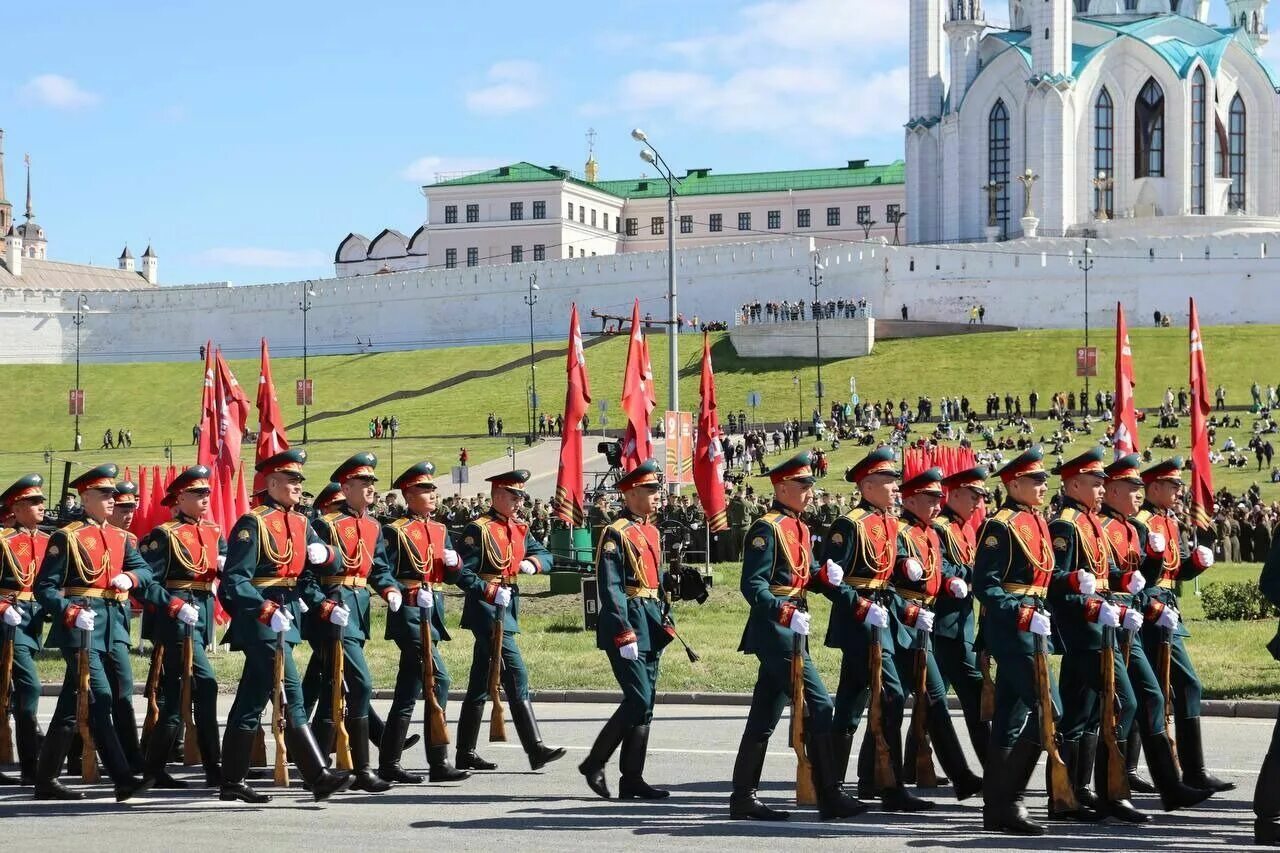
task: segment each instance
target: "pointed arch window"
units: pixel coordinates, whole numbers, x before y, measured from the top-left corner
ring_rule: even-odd
[[[1114,216],[1114,192],[1112,188],[1115,168],[1114,151],[1115,118],[1113,101],[1105,86],[1100,92],[1095,102],[1095,129],[1094,148],[1096,176],[1110,179],[1104,185],[1106,189],[1094,190],[1101,195],[1095,200],[1096,209],[1105,211],[1108,217]]]
[[[1009,186],[1010,141],[1009,114],[1002,100],[997,100],[989,115],[988,130],[988,181],[1000,185],[995,195],[994,206],[995,222],[999,227],[1002,234],[1008,234],[1009,208]]]
[[[1154,78],[1150,78],[1140,92],[1135,107],[1135,177],[1164,177],[1164,112],[1165,100],[1163,90]]]
[[[1197,68],[1192,78],[1191,97],[1191,213],[1203,215],[1206,211],[1206,144],[1207,140],[1206,103],[1207,86],[1203,68]]]
[[[1242,97],[1238,94],[1232,99],[1229,110],[1228,149],[1228,177],[1232,180],[1229,192],[1229,209],[1242,211],[1246,210],[1246,165],[1247,145],[1246,110]]]

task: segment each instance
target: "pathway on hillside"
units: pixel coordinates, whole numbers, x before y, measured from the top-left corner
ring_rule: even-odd
[[[560,442],[558,438],[545,439],[532,447],[523,447],[523,437],[518,437],[514,466],[509,455],[469,466],[469,482],[460,486],[453,484],[444,487],[447,494],[460,494],[465,497],[488,494],[489,485],[484,478],[516,468],[528,469],[532,475],[527,487],[533,497],[547,499],[554,495],[559,465]],[[609,468],[604,456],[595,449],[602,439],[597,433],[583,437],[585,483],[589,490],[595,479],[592,474],[606,472]],[[661,439],[654,439],[654,459],[662,460],[666,443]]]

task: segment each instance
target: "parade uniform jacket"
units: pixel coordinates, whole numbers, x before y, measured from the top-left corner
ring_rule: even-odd
[[[1166,547],[1162,555],[1155,557],[1145,555],[1142,570],[1146,582],[1145,597],[1148,621],[1154,621],[1163,607],[1179,608],[1176,586],[1180,582],[1192,580],[1205,571],[1196,565],[1183,553],[1178,521],[1150,503],[1144,503],[1143,508],[1131,520],[1142,534],[1144,543],[1149,532],[1157,532],[1164,535]],[[1190,633],[1181,619],[1175,631],[1175,637],[1189,637]]]
[[[975,642],[975,621],[973,591],[972,568],[976,551],[976,535],[973,528],[945,507],[933,523],[941,542],[945,576],[959,578],[969,587],[969,593],[963,598],[956,598],[948,594],[938,599],[935,610],[934,636],[965,641],[970,646]]]
[[[901,648],[909,648],[916,640],[916,618],[920,608],[935,611],[938,603],[951,597],[947,582],[952,576],[949,565],[944,559],[939,532],[930,524],[904,509],[898,521],[897,542],[897,557],[892,583],[897,596],[897,606],[892,610],[896,644]],[[905,572],[906,559],[916,559],[923,567],[923,575],[919,581],[910,581]]]
[[[1050,596],[1054,632],[1067,652],[1082,650],[1097,651],[1103,647],[1103,627],[1098,620],[1102,603],[1110,594],[1110,581],[1114,564],[1111,557],[1111,550],[1104,533],[1100,517],[1068,497],[1061,511],[1049,524],[1055,561],[1055,572],[1051,583]],[[1088,595],[1080,593],[1077,570],[1088,571],[1095,576],[1096,592]]]
[[[979,535],[974,565],[974,593],[984,606],[983,631],[985,646],[997,656],[1036,653],[1035,635],[1030,632],[1031,616],[1046,601],[1054,568],[1054,555],[1048,526],[1041,513],[1009,499],[1000,510],[986,520]]]
[[[640,651],[658,652],[673,640],[665,617],[661,584],[661,566],[662,552],[658,528],[648,520],[625,512],[602,531],[596,562],[601,606],[597,623],[597,648],[604,650],[616,649],[634,641]]]
[[[457,584],[466,593],[461,626],[472,631],[484,632],[491,630],[495,612],[492,602],[499,584],[511,586],[512,599],[504,614],[504,632],[519,633],[518,622],[520,595],[518,586],[514,583],[522,560],[529,559],[540,573],[550,573],[553,563],[551,554],[528,530],[528,525],[515,518],[504,518],[491,508],[465,528],[459,553],[462,559],[462,568]]]
[[[199,620],[193,627],[193,641],[204,647],[214,643],[214,602],[212,591],[219,572],[219,556],[227,553],[226,543],[217,525],[210,521],[179,517],[158,526],[142,540],[140,551],[152,570],[155,582],[142,594],[145,606],[164,616],[151,620],[151,639],[158,643],[180,643],[186,638],[186,627],[176,617],[183,604],[189,603],[199,611]]]
[[[397,613],[388,612],[385,639],[415,643],[420,641],[421,612],[415,603],[418,589],[425,583],[432,589],[434,605],[431,610],[430,622],[433,642],[451,639],[445,625],[444,596],[440,585],[444,583],[456,584],[461,568],[461,557],[457,567],[449,568],[444,565],[444,551],[454,549],[447,528],[440,522],[411,515],[396,520],[384,526],[383,531],[387,562],[404,596],[404,604]]]
[[[882,629],[871,628],[862,621],[873,600],[877,600],[892,611],[894,598],[891,581],[897,557],[897,520],[864,501],[832,523],[825,548],[825,559],[833,560],[845,570],[844,584],[833,602],[825,646],[858,652],[864,652],[871,642],[871,631],[879,629],[881,645],[892,649],[894,622]]]
[[[356,513],[344,505],[340,510],[326,514],[314,520],[313,526],[321,541],[337,552],[333,569],[319,575],[317,580],[325,597],[320,606],[305,616],[304,635],[310,643],[334,639],[334,627],[328,620],[333,607],[340,605],[348,609],[351,618],[342,629],[342,637],[363,641],[370,639],[371,625],[369,586],[373,587],[380,595],[400,588],[392,576],[381,525],[373,515]]]
[[[22,621],[12,632],[16,644],[35,650],[41,649],[44,620],[43,611],[35,598],[35,582],[51,537],[49,532],[41,529],[29,530],[17,526],[0,530],[0,615],[11,606],[18,606],[24,615]]]
[[[750,612],[738,651],[750,654],[791,656],[794,651],[794,634],[788,626],[795,610],[804,607],[808,590],[818,591],[834,601],[847,587],[832,588],[826,584],[814,558],[808,527],[791,511],[775,501],[769,512],[757,519],[748,530],[740,586],[741,592],[750,605]],[[854,607],[858,607],[858,597],[854,594],[849,597]],[[861,603],[863,612],[870,606],[864,599]]]
[[[1109,545],[1113,565],[1110,584],[1113,595],[1121,602],[1140,612],[1145,611],[1147,593],[1145,589],[1136,595],[1130,594],[1128,588],[1133,572],[1140,571],[1145,552],[1145,535],[1121,513],[1105,505],[1102,514],[1103,531]]]
[[[119,574],[127,574],[133,582],[131,592],[141,596],[152,581],[152,573],[128,532],[109,524],[86,520],[71,523],[51,535],[36,583],[36,595],[44,611],[52,616],[52,626],[46,642],[51,648],[80,649],[82,632],[75,627],[76,616],[84,608],[92,609],[96,615],[91,648],[105,653],[116,643],[130,644],[130,592],[119,591],[109,585]]]
[[[307,545],[321,542],[304,514],[296,509],[286,510],[268,496],[262,504],[240,518],[232,531],[218,597],[232,618],[227,638],[233,650],[243,650],[258,642],[274,642],[277,635],[270,628],[271,615],[279,608],[286,608],[295,619],[283,638],[292,645],[301,642],[299,619],[303,612],[300,601],[315,609],[326,599],[319,586],[317,573],[331,569],[337,561],[336,552],[330,547],[329,561],[318,566],[308,566]]]
[[[1265,560],[1259,579],[1259,587],[1264,596],[1275,606],[1280,607],[1280,537],[1275,537],[1269,553]],[[1280,661],[1280,626],[1276,635],[1268,642],[1267,649],[1274,659]]]

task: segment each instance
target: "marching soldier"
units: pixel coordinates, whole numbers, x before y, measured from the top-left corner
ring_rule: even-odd
[[[1109,588],[1114,566],[1097,508],[1101,507],[1105,478],[1102,447],[1097,445],[1059,466],[1056,472],[1062,479],[1064,496],[1061,512],[1049,523],[1056,566],[1050,589],[1050,606],[1062,650],[1059,684],[1062,707],[1060,755],[1072,781],[1080,809],[1056,814],[1050,800],[1050,817],[1093,822],[1109,815],[1127,823],[1143,823],[1151,817],[1135,809],[1125,796],[1109,797],[1107,778],[1108,749],[1099,750],[1099,728],[1102,702],[1116,702],[1117,732],[1113,732],[1123,756],[1136,713],[1136,700],[1114,632],[1134,632],[1142,625],[1142,613],[1112,602]],[[1115,696],[1104,693],[1103,646],[1111,648]],[[1099,781],[1097,794],[1089,788],[1096,763]]]
[[[743,546],[750,521],[750,509],[741,487],[738,487],[728,502],[727,515],[731,531],[732,552],[729,559],[735,561],[741,560],[743,555]]]
[[[425,615],[431,630],[435,697],[442,710],[446,707],[451,680],[438,644],[451,638],[445,626],[445,599],[440,585],[455,582],[462,564],[444,524],[434,520],[439,494],[434,478],[435,468],[431,462],[420,462],[406,470],[393,484],[404,496],[409,514],[383,527],[387,558],[406,605],[388,615],[385,638],[394,640],[401,651],[393,701],[380,747],[379,776],[391,782],[420,783],[423,777],[405,772],[400,766],[415,703],[423,691],[423,650],[420,626]],[[426,743],[430,782],[462,781],[470,776],[469,772],[456,769],[448,762],[448,744],[433,745]]]
[[[606,652],[613,673],[623,693],[623,701],[604,726],[579,769],[591,790],[606,799],[610,797],[604,767],[621,744],[619,798],[655,799],[668,797],[670,792],[651,787],[643,777],[661,653],[673,639],[661,603],[661,535],[653,522],[662,487],[657,462],[647,459],[617,482],[626,504],[623,513],[602,533],[596,560],[601,605],[597,627],[597,647]]]
[[[314,649],[309,659],[301,683],[303,701],[308,719],[312,718],[326,680],[324,670],[327,657],[325,651]],[[345,501],[341,486],[337,483],[331,481],[325,485],[314,498],[310,507],[300,508],[312,524],[324,515],[337,510]],[[321,720],[327,720],[327,712],[322,711],[312,730],[317,733],[318,741],[327,754],[332,752],[331,732],[322,730]]]
[[[145,776],[161,788],[186,788],[186,784],[171,777],[164,769],[183,722],[182,692],[184,679],[191,679],[190,691],[197,738],[207,787],[221,788],[217,700],[218,684],[204,649],[215,642],[213,585],[225,560],[226,544],[216,523],[203,519],[209,507],[210,469],[199,465],[185,470],[171,482],[161,503],[172,508],[175,518],[156,527],[142,542],[140,550],[150,566],[156,582],[148,587],[143,598],[157,613],[152,626],[152,639],[162,650],[161,715],[147,745]],[[188,642],[192,656],[189,672],[186,656]]]
[[[458,552],[463,564],[457,585],[466,593],[461,625],[472,632],[475,640],[472,666],[458,726],[457,767],[470,770],[493,770],[496,765],[480,757],[474,749],[486,700],[500,701],[498,696],[489,697],[489,673],[495,617],[502,614],[501,677],[517,732],[533,771],[564,756],[565,749],[545,747],[529,697],[528,676],[515,636],[519,631],[520,588],[512,581],[520,574],[550,573],[553,557],[529,532],[527,525],[516,516],[525,498],[525,485],[531,474],[520,469],[486,478],[491,484],[491,506],[486,512],[466,526]]]
[[[1277,720],[1256,784],[1253,800],[1253,809],[1255,814],[1254,831],[1255,845],[1280,846],[1280,720]],[[1276,537],[1263,566],[1259,580],[1260,589],[1271,604],[1280,608],[1280,537]],[[1280,630],[1268,644],[1267,649],[1273,658],[1280,661]]]
[[[808,653],[807,639],[810,627],[806,596],[810,588],[844,604],[864,617],[877,606],[842,584],[843,569],[829,560],[820,567],[813,556],[808,529],[798,516],[812,498],[814,478],[810,453],[803,452],[775,466],[769,473],[776,497],[769,511],[751,526],[748,535],[740,588],[751,609],[738,651],[758,656],[759,668],[751,706],[734,767],[730,818],[771,821],[786,820],[790,814],[771,808],[758,799],[757,792],[770,737],[792,692],[792,662],[798,650],[803,656],[803,690],[805,710],[805,752],[810,762],[821,819],[854,817],[867,809],[866,804],[845,795],[841,789],[832,734],[833,703]]]
[[[115,502],[113,511],[109,520],[111,524],[127,532],[131,526],[139,504],[138,493],[138,486],[131,481],[120,481],[115,484]],[[138,543],[137,537],[131,533],[130,537],[136,547]]]
[[[1194,788],[1206,788],[1216,792],[1232,791],[1236,785],[1206,773],[1200,717],[1201,683],[1184,645],[1184,639],[1191,635],[1181,620],[1177,591],[1178,583],[1195,579],[1215,563],[1212,549],[1202,545],[1191,545],[1185,555],[1173,509],[1182,489],[1181,472],[1184,466],[1183,458],[1176,456],[1144,470],[1141,475],[1145,485],[1145,500],[1142,508],[1132,520],[1149,545],[1142,567],[1146,583],[1146,621],[1143,628],[1143,646],[1155,667],[1164,644],[1170,659],[1170,679],[1176,725],[1177,752],[1185,783]]]
[[[114,508],[117,466],[108,462],[87,471],[70,484],[80,495],[86,517],[52,534],[36,582],[36,594],[42,610],[53,617],[48,646],[61,649],[67,665],[63,685],[36,766],[35,799],[81,799],[82,795],[63,786],[56,778],[77,730],[77,705],[81,676],[80,649],[86,649],[90,696],[90,728],[97,751],[113,782],[118,803],[149,789],[151,781],[134,777],[118,732],[137,733],[132,705],[133,681],[129,657],[130,589],[142,590],[151,580],[151,571],[125,532],[107,522]]]
[[[1125,753],[1126,771],[1131,789],[1140,791],[1137,762],[1140,746],[1144,748],[1154,784],[1148,792],[1159,792],[1163,808],[1168,811],[1193,806],[1212,795],[1211,791],[1185,785],[1174,757],[1166,728],[1164,693],[1142,644],[1141,630],[1125,632],[1126,647],[1124,651],[1129,679],[1138,700],[1137,730],[1142,738],[1131,734]],[[1127,605],[1130,612],[1143,613],[1146,609],[1145,580],[1139,567],[1149,546],[1129,518],[1140,510],[1142,498],[1142,481],[1139,471],[1140,459],[1135,453],[1119,458],[1105,469],[1107,480],[1104,494],[1103,527],[1115,565],[1111,582],[1117,601]]]
[[[826,558],[844,568],[844,582],[851,591],[833,602],[825,645],[842,651],[840,678],[835,698],[833,726],[837,743],[837,779],[845,779],[854,733],[869,699],[882,702],[882,732],[867,732],[858,760],[858,793],[861,800],[878,796],[887,811],[918,811],[932,808],[933,804],[914,795],[904,787],[901,728],[905,705],[902,681],[896,668],[894,640],[898,629],[889,625],[893,593],[889,586],[898,557],[896,519],[889,514],[898,498],[900,476],[891,448],[877,448],[845,472],[845,480],[857,484],[862,496],[859,504],[832,524],[826,548]],[[890,754],[879,759],[888,763],[894,782],[880,791],[875,781],[878,739],[884,742]],[[879,648],[881,696],[871,698],[872,648]]]
[[[274,688],[277,653],[282,657],[288,756],[300,770],[317,803],[350,786],[351,774],[329,771],[306,717],[291,648],[302,641],[296,623],[307,605],[318,609],[325,600],[314,573],[332,571],[338,560],[337,552],[322,542],[297,507],[301,497],[305,451],[292,448],[265,459],[255,467],[265,478],[266,490],[260,505],[239,519],[230,536],[219,596],[231,619],[229,637],[232,649],[245,652],[245,664],[235,699],[229,713],[223,740],[221,800],[261,804],[271,800],[244,782],[262,712]],[[331,604],[328,619],[336,625],[348,619],[349,611]]]
[[[41,686],[34,660],[34,652],[42,649],[43,613],[33,594],[36,578],[50,540],[50,534],[40,528],[45,512],[45,496],[42,489],[43,479],[40,474],[28,474],[0,493],[0,516],[12,516],[11,526],[0,530],[0,647],[11,645],[11,657],[9,710],[13,711],[20,780],[0,773],[0,785],[34,784],[42,734],[36,717]]]
[[[313,655],[324,654],[329,666],[324,683],[332,691],[345,690],[345,724],[350,735],[354,779],[350,788],[375,793],[389,790],[390,784],[371,769],[369,715],[373,686],[363,648],[370,635],[370,584],[385,599],[391,612],[399,612],[404,599],[391,573],[380,523],[369,513],[376,500],[376,455],[361,451],[335,469],[330,480],[339,484],[344,498],[338,508],[319,517],[312,523],[320,539],[339,553],[335,571],[318,578],[324,598],[319,607],[304,620],[304,633],[313,648]],[[315,722],[318,740],[325,745],[339,721],[333,720],[327,691],[322,691]],[[343,658],[343,685],[332,684],[336,670],[335,647],[339,641]],[[349,616],[336,621],[330,617],[337,611],[345,611]]]

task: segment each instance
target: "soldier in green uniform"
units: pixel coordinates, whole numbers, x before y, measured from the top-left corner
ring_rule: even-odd
[[[491,508],[465,528],[459,551],[463,566],[456,585],[466,593],[461,625],[473,633],[474,643],[472,666],[458,726],[457,764],[460,769],[491,770],[497,766],[477,755],[475,747],[485,703],[489,698],[488,680],[494,619],[500,612],[503,624],[501,678],[518,736],[534,771],[564,756],[565,750],[544,745],[529,696],[528,675],[517,643],[520,590],[513,580],[520,574],[550,573],[552,566],[551,553],[535,539],[517,513],[523,503],[530,472],[520,469],[486,478],[491,484]]]
[[[109,521],[113,525],[123,530],[128,531],[132,525],[133,519],[138,508],[138,486],[131,481],[120,481],[115,484],[115,504]],[[136,536],[131,535],[135,546],[138,544]]]
[[[228,716],[222,750],[221,800],[262,804],[271,799],[244,783],[262,713],[275,685],[274,667],[278,652],[283,657],[287,755],[300,770],[317,803],[351,785],[350,773],[329,771],[305,714],[292,648],[302,640],[296,624],[305,607],[318,608],[327,600],[319,587],[316,572],[332,572],[340,559],[335,549],[323,544],[297,506],[301,498],[305,451],[292,448],[261,461],[256,468],[265,478],[266,492],[260,505],[239,519],[231,533],[219,596],[231,619],[228,635],[232,649],[244,652],[245,662],[236,696]],[[347,610],[331,605],[329,618],[335,625],[350,617]]]
[[[619,799],[668,797],[669,792],[651,787],[643,777],[661,653],[673,639],[661,603],[661,538],[653,519],[662,487],[657,463],[649,459],[618,480],[618,487],[625,501],[625,510],[603,532],[596,558],[601,603],[597,628],[597,647],[606,652],[613,673],[623,693],[623,701],[608,720],[579,768],[592,791],[607,799],[610,795],[604,770],[613,753],[621,745]]]
[[[829,492],[824,492],[821,497],[820,503],[817,509],[817,526],[813,529],[813,534],[816,540],[824,546],[832,524],[842,514],[834,502]],[[816,546],[814,550],[822,550]]]
[[[1253,800],[1254,821],[1254,841],[1255,845],[1280,846],[1280,719],[1278,719],[1272,733],[1268,750],[1264,758],[1256,784]],[[1265,560],[1259,579],[1259,586],[1263,594],[1273,606],[1280,607],[1280,536],[1276,536]],[[1267,644],[1268,651],[1274,659],[1280,661],[1280,630]]]
[[[1193,580],[1214,564],[1214,556],[1209,546],[1189,544],[1185,554],[1173,509],[1182,490],[1181,472],[1184,466],[1183,458],[1177,456],[1147,468],[1141,475],[1145,485],[1145,499],[1142,509],[1131,519],[1149,546],[1142,567],[1146,583],[1146,608],[1142,644],[1155,668],[1163,644],[1169,644],[1171,683],[1175,714],[1177,752],[1185,784],[1224,793],[1236,786],[1206,772],[1200,716],[1201,683],[1183,642],[1191,634],[1181,621],[1177,590],[1178,583]]]
[[[1049,524],[1056,567],[1050,586],[1050,607],[1063,655],[1060,668],[1059,689],[1063,711],[1059,729],[1062,740],[1059,751],[1079,800],[1079,809],[1056,814],[1050,801],[1050,818],[1093,821],[1109,816],[1131,823],[1148,822],[1150,816],[1134,808],[1127,798],[1120,796],[1109,799],[1106,785],[1108,750],[1099,751],[1099,727],[1102,701],[1116,702],[1117,737],[1122,755],[1134,723],[1137,703],[1116,637],[1116,631],[1136,631],[1142,624],[1142,614],[1112,602],[1109,590],[1114,566],[1097,509],[1101,506],[1105,480],[1102,446],[1097,445],[1055,469],[1062,480],[1064,495],[1061,511]],[[1104,697],[1103,647],[1111,648],[1115,696]],[[1101,781],[1097,795],[1090,787],[1096,763]]]
[[[747,530],[751,520],[751,513],[750,508],[740,486],[730,499],[727,508],[727,515],[731,530],[732,552],[728,558],[731,562],[741,560],[743,555],[743,546]]]
[[[351,789],[375,793],[389,790],[391,784],[376,774],[371,767],[369,719],[373,686],[363,648],[370,635],[370,585],[385,599],[391,613],[397,613],[403,606],[403,594],[392,576],[381,526],[369,512],[376,500],[376,455],[361,451],[342,463],[331,475],[331,481],[339,484],[344,498],[336,510],[317,517],[312,524],[321,541],[337,551],[338,561],[333,571],[318,578],[324,598],[317,609],[304,618],[303,633],[313,648],[313,656],[323,654],[328,664],[314,725],[318,741],[326,745],[338,721],[332,719],[331,690],[345,690],[345,725],[349,734],[354,777]],[[334,687],[335,647],[340,645],[343,662],[343,687]],[[346,618],[332,619],[337,612],[346,612]]]
[[[301,688],[304,706],[308,719],[312,720],[325,683],[326,654],[322,651],[317,653],[314,648],[302,677]],[[313,499],[310,507],[300,508],[312,524],[323,515],[337,511],[345,500],[341,485],[330,480]],[[321,731],[323,727],[316,722],[312,728],[317,734],[318,741],[327,754],[332,752],[332,731]],[[327,721],[328,713],[322,711],[321,718]]]
[[[888,811],[917,811],[931,808],[933,804],[914,795],[904,785],[901,727],[905,709],[905,696],[895,660],[895,640],[899,626],[889,624],[896,597],[889,585],[898,559],[897,520],[890,514],[898,497],[900,476],[891,448],[877,448],[844,473],[846,481],[857,484],[862,495],[859,504],[832,524],[824,556],[844,569],[845,593],[833,602],[825,645],[842,651],[840,678],[835,697],[834,716],[838,779],[844,780],[856,728],[868,703],[872,678],[870,651],[878,644],[880,673],[883,732],[866,734],[858,760],[859,798],[879,797]],[[882,733],[894,782],[881,790],[875,783],[876,741]]]
[[[1132,790],[1143,792],[1137,772],[1137,762],[1140,746],[1144,746],[1154,785],[1146,783],[1147,793],[1159,792],[1163,808],[1168,811],[1197,805],[1213,793],[1209,790],[1190,787],[1183,782],[1166,731],[1164,694],[1143,646],[1141,630],[1124,632],[1124,656],[1130,681],[1138,701],[1137,734],[1131,734],[1125,751],[1127,776]],[[1107,476],[1103,508],[1103,528],[1115,566],[1110,585],[1118,602],[1141,615],[1146,609],[1145,579],[1140,568],[1148,543],[1128,518],[1140,510],[1142,498],[1142,481],[1139,471],[1140,459],[1135,453],[1117,459],[1104,470]]]
[[[42,610],[50,615],[53,625],[48,638],[48,647],[61,649],[66,665],[65,679],[36,766],[35,799],[79,799],[82,795],[62,786],[57,777],[77,728],[77,701],[80,679],[79,650],[87,646],[90,690],[90,724],[97,751],[112,780],[117,801],[124,801],[148,789],[150,782],[134,776],[120,739],[119,730],[136,731],[132,706],[133,682],[129,656],[130,590],[141,589],[152,582],[150,570],[125,531],[108,524],[114,506],[117,466],[108,462],[87,471],[70,484],[80,495],[86,517],[52,534],[36,582],[36,595]]]
[[[1045,828],[1030,820],[1021,798],[1044,748],[1040,736],[1040,700],[1036,670],[1037,646],[1046,642],[1052,631],[1052,621],[1045,607],[1055,559],[1047,524],[1039,510],[1045,501],[1048,474],[1043,467],[1041,448],[1033,445],[998,472],[1008,495],[1004,506],[987,519],[979,535],[974,565],[974,591],[985,609],[983,633],[986,646],[998,662],[990,745],[984,773],[984,829],[1024,835],[1043,835]],[[1048,686],[1054,715],[1061,712],[1056,687],[1051,678]]]
[[[42,489],[43,479],[39,474],[27,474],[0,494],[0,518],[11,517],[11,521],[0,530],[0,650],[7,644],[12,648],[9,707],[13,711],[20,779],[0,774],[0,785],[34,784],[42,734],[36,717],[41,686],[33,654],[42,648],[43,612],[34,595],[36,577],[50,540],[50,533],[41,528],[45,512],[45,496]]]
[[[407,515],[384,526],[387,560],[407,605],[388,615],[385,638],[395,641],[400,651],[394,698],[380,746],[379,776],[393,782],[420,783],[423,777],[405,772],[400,766],[415,703],[423,693],[423,648],[421,640],[422,620],[427,620],[431,630],[436,702],[445,709],[451,680],[438,644],[451,639],[445,625],[445,599],[440,585],[455,582],[462,564],[444,524],[434,519],[439,493],[434,480],[435,465],[424,461],[411,466],[395,480],[394,487],[400,490],[407,504]],[[447,744],[431,745],[426,747],[431,782],[462,781],[471,775],[450,765]]]
[[[803,452],[777,465],[769,473],[775,495],[771,509],[749,529],[740,587],[751,609],[738,651],[758,657],[759,668],[750,709],[734,767],[730,818],[772,821],[788,819],[788,813],[770,808],[758,798],[757,791],[770,738],[792,693],[792,665],[795,653],[803,654],[805,753],[810,760],[821,819],[850,818],[864,812],[867,805],[843,794],[837,774],[835,748],[832,738],[833,703],[807,651],[810,625],[806,594],[814,590],[864,615],[876,606],[842,584],[843,569],[829,560],[820,566],[813,556],[809,531],[798,515],[812,499],[814,479],[811,454]]]
[[[161,683],[160,717],[147,745],[145,776],[161,788],[186,788],[186,784],[171,777],[164,769],[182,724],[181,694],[184,678],[191,678],[191,694],[200,754],[207,787],[221,788],[219,728],[216,708],[218,685],[204,649],[215,642],[213,584],[225,559],[226,543],[217,524],[205,519],[210,501],[209,468],[195,465],[179,474],[168,487],[161,503],[173,508],[175,518],[156,527],[141,543],[140,550],[153,572],[155,583],[148,587],[142,598],[157,614],[152,627],[152,639],[163,651],[163,673]],[[185,645],[190,640],[192,659],[189,674],[185,658]]]

